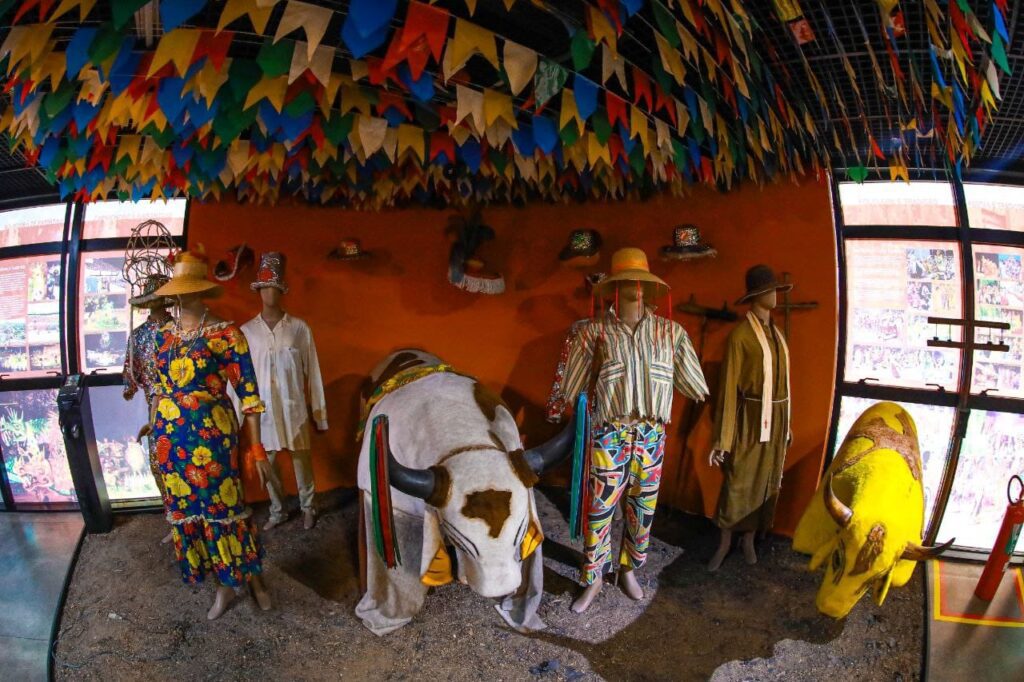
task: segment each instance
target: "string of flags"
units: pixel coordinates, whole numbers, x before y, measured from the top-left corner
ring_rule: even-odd
[[[556,54],[514,42],[475,22],[476,1],[429,4],[411,0],[400,17],[396,0],[351,0],[343,10],[299,0],[164,0],[158,3],[162,35],[140,36],[132,19],[147,0],[113,0],[102,7],[93,0],[0,0],[0,49],[1,86],[9,103],[0,114],[0,132],[68,198],[87,201],[115,196],[133,200],[186,195],[205,199],[233,195],[244,201],[272,202],[286,196],[372,208],[401,204],[614,198],[660,190],[680,194],[693,182],[727,188],[740,181],[766,182],[786,174],[796,177],[831,164],[831,154],[859,153],[851,119],[844,114],[848,141],[842,144],[827,114],[836,104],[815,77],[810,94],[788,86],[785,66],[763,54],[764,35],[739,0],[595,0],[572,16],[539,0],[527,4],[564,24],[567,38]],[[932,82],[932,98],[949,107],[954,126],[926,119],[957,163],[971,155],[998,97],[998,74],[990,80],[988,64],[1005,65],[1005,0],[1001,25],[986,33],[972,12],[932,13],[929,0],[929,32],[946,28],[960,46],[936,48],[931,61],[953,59],[957,74],[940,67]],[[630,62],[619,41],[640,41],[653,34],[649,63]],[[903,110],[924,109],[913,85],[897,120],[921,133],[926,116],[905,120]],[[984,60],[971,61],[981,34],[990,48]],[[895,18],[899,2],[879,0],[880,11]],[[800,11],[797,0],[776,0],[776,8]]]

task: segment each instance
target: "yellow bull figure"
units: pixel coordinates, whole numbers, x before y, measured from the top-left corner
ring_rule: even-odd
[[[870,586],[875,600],[881,606],[891,585],[903,586],[910,580],[917,561],[934,558],[951,545],[953,541],[937,547],[922,547],[924,508],[922,468],[917,429],[909,413],[897,404],[883,401],[870,407],[854,423],[798,524],[793,541],[793,550],[812,555],[809,566],[812,571],[825,564],[825,575],[815,601],[820,612],[835,618],[845,617]]]

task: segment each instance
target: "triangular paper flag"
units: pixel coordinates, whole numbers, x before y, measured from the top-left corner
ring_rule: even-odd
[[[168,63],[173,63],[178,73],[183,76],[186,74],[202,31],[197,29],[179,29],[163,35],[157,47],[148,72],[148,77],[152,77],[159,70]]]
[[[625,61],[621,56],[617,56],[606,44],[602,51],[602,84],[606,85],[613,74],[617,78],[621,88],[627,91],[627,85],[625,69]]]
[[[538,66],[538,56],[536,52],[511,41],[505,40],[503,51],[504,68],[509,80],[510,88],[512,95],[518,95],[533,78]]]
[[[463,68],[470,57],[476,54],[480,54],[496,68],[500,67],[494,33],[461,19],[456,19],[454,36],[448,43],[444,60],[444,76],[446,80]]]
[[[264,33],[276,1],[268,6],[262,6],[255,0],[227,0],[219,19],[217,31],[222,31],[228,24],[242,16],[248,16],[255,33],[260,35]]]
[[[308,59],[312,60],[316,48],[322,40],[334,11],[330,8],[318,6],[296,0],[288,0],[274,38],[275,43],[279,41],[286,35],[301,28],[305,33],[307,41],[307,51]]]

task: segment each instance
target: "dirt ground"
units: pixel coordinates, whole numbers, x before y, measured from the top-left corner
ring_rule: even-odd
[[[568,544],[565,496],[558,490],[537,495],[545,533],[545,600],[540,613],[549,628],[526,636],[506,628],[488,600],[455,583],[433,591],[415,622],[381,639],[364,628],[353,612],[358,597],[357,506],[353,492],[332,493],[320,502],[324,512],[316,529],[303,532],[299,518],[262,535],[267,549],[265,575],[276,605],[271,612],[260,612],[251,597],[242,594],[220,620],[210,623],[204,616],[213,598],[213,585],[191,588],[181,584],[170,547],[157,544],[167,529],[159,514],[123,517],[111,534],[86,538],[69,592],[54,656],[57,680],[345,679],[436,680],[768,680],[918,680],[923,638],[922,570],[906,588],[892,590],[883,608],[863,599],[846,620],[839,623],[817,613],[813,603],[819,577],[806,572],[806,558],[791,552],[788,540],[774,537],[761,545],[758,565],[749,568],[735,551],[716,575],[704,569],[718,539],[709,522],[660,508],[647,567],[639,574],[647,596],[634,603],[610,582],[585,616],[570,612],[580,551]]]

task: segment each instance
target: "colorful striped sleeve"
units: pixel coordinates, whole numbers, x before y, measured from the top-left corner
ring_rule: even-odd
[[[709,394],[708,386],[699,361],[687,332],[680,324],[673,323],[673,336],[676,341],[674,359],[674,385],[676,389],[688,398],[698,401],[703,401]]]

